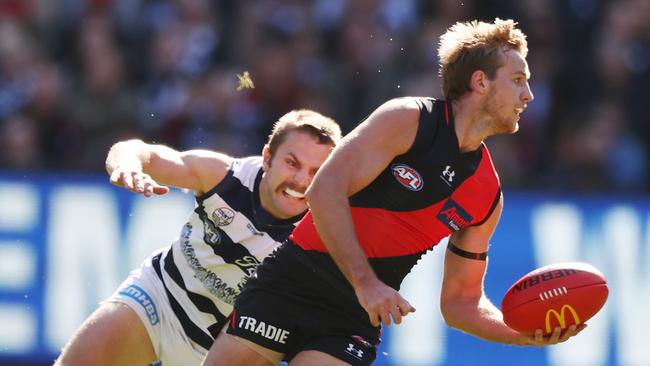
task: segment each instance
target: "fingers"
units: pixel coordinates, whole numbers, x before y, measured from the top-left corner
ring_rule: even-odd
[[[124,172],[122,171],[116,170],[111,174],[110,178],[110,182],[115,185],[131,190],[133,186],[133,181],[131,175]]]
[[[587,324],[576,325],[574,324],[565,329],[558,327],[555,328],[553,332],[549,337],[547,343],[550,344],[554,344],[566,342],[568,340],[572,337],[578,334],[586,328]]]
[[[374,312],[369,312],[369,316],[371,324],[375,327],[379,327],[381,324],[380,317],[378,313]]]
[[[562,328],[560,327],[555,327],[553,331],[549,337],[548,342],[549,343],[554,344],[559,342],[560,336],[562,333]]]
[[[128,190],[134,193],[142,194],[147,197],[149,197],[155,194],[161,195],[169,192],[169,188],[165,186],[160,185],[156,182],[148,175],[144,173],[135,171],[124,171],[116,170],[111,174],[110,181],[112,184],[123,187]]]
[[[561,336],[559,340],[559,344],[566,341],[570,338],[578,334],[582,331],[587,327],[587,324],[582,324],[578,326],[574,325],[571,325]]]
[[[394,302],[388,302],[386,306],[381,308],[378,312],[379,316],[379,319],[383,325],[388,326],[392,323],[399,324],[402,322],[402,318],[412,312],[415,312],[415,308],[412,306],[404,299],[400,297],[397,304],[394,304]]]
[[[391,316],[395,315],[393,311],[389,311],[388,309],[384,308],[381,312],[381,319],[384,326],[388,326],[391,325],[391,320],[392,322]],[[400,322],[401,320],[401,314],[400,316]]]
[[[553,332],[546,336],[541,329],[536,330],[532,338],[532,345],[541,347],[565,342],[582,331],[587,327],[587,324],[582,324],[580,325],[572,325],[567,328],[563,328],[559,327],[554,328]]]
[[[397,308],[392,312],[391,313],[392,319],[395,324],[400,324],[402,320],[402,316],[401,311]]]
[[[398,307],[401,313],[401,315],[405,316],[409,313],[417,311],[416,310],[409,302],[403,299],[402,298],[403,301]]]
[[[560,337],[559,335],[558,341],[559,343],[564,342],[576,334],[577,334],[577,326],[575,325],[571,325]]]
[[[542,345],[544,342],[543,332],[541,329],[537,329],[535,332],[534,337],[535,345]]]
[[[148,180],[143,178],[140,182],[139,181],[137,187],[139,192],[137,193],[141,193],[143,194],[147,197],[149,197],[154,194],[153,193],[153,185],[150,179]]]
[[[389,326],[393,322],[397,324],[401,323],[403,317],[409,313],[415,311],[415,308],[408,303],[397,291],[378,280],[355,289],[359,302],[368,314],[370,323],[377,328],[381,325]]]
[[[161,195],[165,194],[169,192],[169,188],[165,186],[157,185],[153,187],[153,193],[157,195]]]
[[[397,306],[391,313],[393,314],[393,319],[396,324],[400,324],[403,317],[416,310],[409,302],[403,299],[402,298],[400,302]]]

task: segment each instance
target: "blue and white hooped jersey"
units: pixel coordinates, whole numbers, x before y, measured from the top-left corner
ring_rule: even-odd
[[[231,311],[236,297],[259,263],[286,239],[302,215],[287,219],[277,219],[260,206],[259,183],[262,177],[262,156],[234,159],[225,178],[210,191],[196,198],[197,204],[187,223],[183,227],[179,238],[172,244],[170,249],[153,258],[153,266],[164,285],[171,307],[189,339],[207,350],[222,327]]]

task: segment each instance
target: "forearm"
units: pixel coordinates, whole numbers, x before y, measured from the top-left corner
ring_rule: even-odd
[[[327,183],[322,180],[310,188],[308,192],[308,198],[311,212],[319,234],[328,251],[344,275],[355,288],[367,281],[376,279],[374,272],[369,264],[365,253],[358,242],[348,199],[344,189],[336,188],[336,182]]]
[[[444,304],[442,304],[444,318],[448,325],[455,328],[485,340],[498,343],[524,345],[524,341],[520,333],[508,327],[503,321],[503,314],[487,297],[483,296],[479,299],[471,299]]]

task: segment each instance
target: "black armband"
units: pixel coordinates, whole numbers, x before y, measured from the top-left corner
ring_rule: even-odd
[[[487,257],[488,252],[476,253],[466,251],[460,248],[455,245],[449,240],[448,242],[447,249],[451,251],[453,253],[464,258],[475,260],[485,261]]]

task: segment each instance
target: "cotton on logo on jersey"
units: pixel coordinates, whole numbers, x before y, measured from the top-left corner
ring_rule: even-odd
[[[260,335],[267,339],[275,341],[282,344],[285,344],[290,332],[277,327],[258,320],[254,318],[246,316],[240,316],[239,319],[238,328],[244,329]]]
[[[393,174],[400,184],[412,191],[420,191],[422,188],[424,183],[422,178],[420,174],[414,169],[405,164],[394,164],[390,167]]]
[[[468,226],[474,218],[457,203],[453,199],[448,199],[439,213],[438,212],[437,218],[444,224],[453,231],[457,231],[464,227]]]

